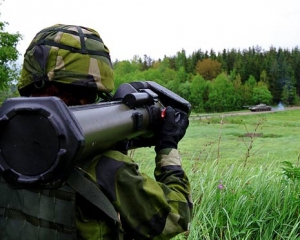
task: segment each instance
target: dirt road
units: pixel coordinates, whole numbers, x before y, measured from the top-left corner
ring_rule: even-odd
[[[300,109],[300,106],[296,106],[298,107],[286,107],[282,109],[276,108],[274,108],[270,111],[252,112],[249,110],[250,111],[236,112],[216,113],[210,114],[194,114],[190,116],[191,121],[192,120],[199,119],[205,119],[218,116],[233,116],[244,115],[257,114],[261,114],[272,113],[280,111],[285,111],[296,110]]]

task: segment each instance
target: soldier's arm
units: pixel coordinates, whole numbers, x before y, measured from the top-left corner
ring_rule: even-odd
[[[177,234],[188,230],[191,219],[192,211],[191,191],[189,182],[181,166],[180,158],[176,149],[163,149],[157,155],[156,159],[155,180],[147,175],[140,173],[137,165],[127,156],[115,151],[109,151],[102,156],[95,168],[98,183],[110,199],[121,216],[121,220],[125,230],[135,238],[164,239],[169,239],[173,237]]]

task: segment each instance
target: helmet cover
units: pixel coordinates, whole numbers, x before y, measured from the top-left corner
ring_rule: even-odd
[[[21,77],[18,84],[18,89],[21,96],[30,96],[33,90],[43,87],[47,81],[73,85],[74,86],[81,86],[85,88],[95,89],[99,92],[108,93],[112,91],[114,87],[114,76],[112,64],[110,59],[109,50],[103,42],[98,32],[90,28],[80,26],[57,24],[42,30],[36,34],[25,53]]]

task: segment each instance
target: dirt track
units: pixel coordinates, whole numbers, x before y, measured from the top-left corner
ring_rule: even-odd
[[[217,113],[211,114],[204,114],[192,115],[191,114],[190,119],[205,119],[218,116],[234,116],[243,115],[258,114],[275,113],[273,112],[284,111],[295,110],[300,109],[300,106],[296,106],[298,107],[285,107],[284,109],[280,109],[274,108],[270,111],[250,112],[252,111],[248,110],[250,111],[240,112],[231,112],[223,113],[215,114]]]

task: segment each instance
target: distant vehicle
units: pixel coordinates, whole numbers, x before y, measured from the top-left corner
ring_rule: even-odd
[[[272,107],[262,103],[252,106],[249,107],[249,110],[253,112],[266,111],[271,111],[272,109]]]

